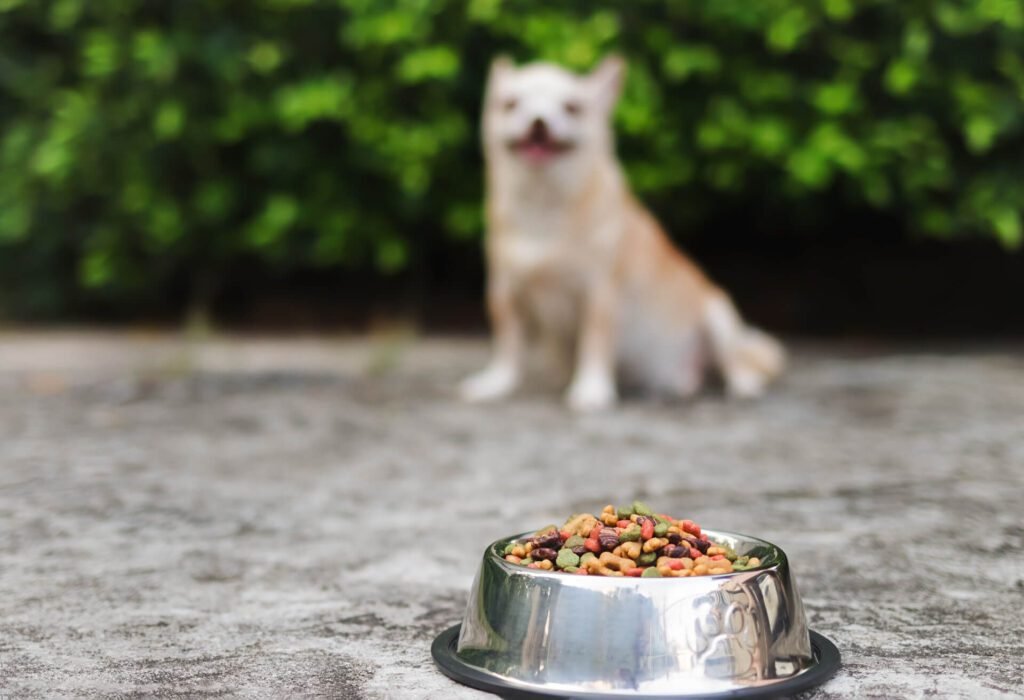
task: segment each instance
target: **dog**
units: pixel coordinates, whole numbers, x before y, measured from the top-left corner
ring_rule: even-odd
[[[699,390],[709,367],[718,368],[730,396],[757,397],[784,366],[784,351],[776,340],[744,323],[728,295],[673,245],[655,218],[632,194],[616,156],[611,118],[622,89],[626,66],[622,57],[608,56],[589,74],[579,75],[547,62],[518,66],[501,56],[490,67],[483,112],[482,140],[486,163],[486,215],[487,305],[493,332],[493,357],[485,369],[460,383],[460,395],[467,401],[491,401],[511,394],[521,383],[529,333],[571,354],[572,376],[565,398],[578,411],[606,410],[617,402],[620,386],[628,383],[655,394],[686,398]]]

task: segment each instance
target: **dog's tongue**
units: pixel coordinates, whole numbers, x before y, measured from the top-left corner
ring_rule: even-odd
[[[533,164],[540,164],[546,162],[554,153],[554,149],[547,144],[536,142],[525,144],[523,150],[523,154],[528,161]]]

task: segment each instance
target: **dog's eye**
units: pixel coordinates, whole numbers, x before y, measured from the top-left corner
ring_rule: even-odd
[[[514,111],[518,104],[518,100],[514,98],[506,98],[502,103],[502,107],[503,111],[508,112]]]
[[[581,113],[582,108],[579,102],[575,101],[566,101],[563,106],[565,111],[569,114],[575,116]]]

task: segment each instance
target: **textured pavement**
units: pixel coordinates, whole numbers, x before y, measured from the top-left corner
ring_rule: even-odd
[[[637,498],[710,527],[752,533],[781,545],[789,553],[813,628],[836,641],[845,667],[809,698],[1024,697],[1024,348],[1009,346],[942,353],[844,346],[797,346],[785,381],[759,403],[730,403],[713,390],[684,405],[631,400],[612,413],[577,418],[562,407],[558,393],[537,383],[509,402],[483,408],[460,405],[449,390],[458,378],[482,365],[487,350],[481,341],[378,339],[215,339],[199,342],[159,334],[0,333],[0,696],[326,696],[346,698],[488,698],[454,684],[434,669],[428,652],[433,635],[459,620],[479,554],[493,538],[549,523],[570,512]]]

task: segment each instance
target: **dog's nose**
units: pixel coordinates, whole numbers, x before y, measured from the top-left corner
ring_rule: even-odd
[[[530,127],[530,140],[542,141],[547,139],[549,134],[548,126],[544,120],[538,117],[533,120]]]

